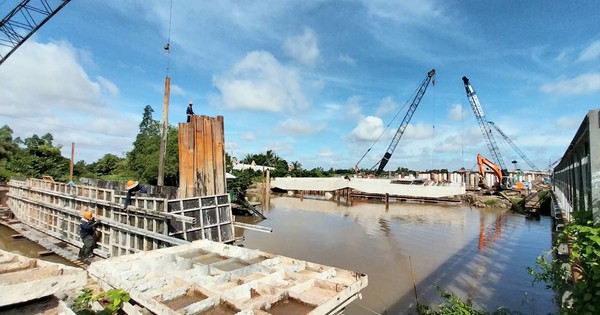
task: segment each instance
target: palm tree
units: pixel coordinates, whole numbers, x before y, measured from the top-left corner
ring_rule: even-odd
[[[302,165],[299,161],[295,161],[291,163],[292,168],[297,170],[301,170],[302,166]]]

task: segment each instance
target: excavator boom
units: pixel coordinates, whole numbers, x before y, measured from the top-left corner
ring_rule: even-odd
[[[479,172],[482,177],[485,177],[485,174],[484,165],[491,169],[494,173],[498,179],[498,182],[501,183],[504,176],[500,168],[495,164],[480,154],[478,154],[477,157],[477,161],[479,168]]]

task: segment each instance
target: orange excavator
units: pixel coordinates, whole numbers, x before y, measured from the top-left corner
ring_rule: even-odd
[[[496,184],[494,185],[498,190],[503,189],[510,189],[510,180],[507,173],[503,172],[498,166],[480,154],[477,154],[477,162],[479,167],[480,181],[480,185],[485,186],[484,182],[485,176],[485,171],[484,166],[486,166],[493,171],[496,176],[498,180]]]

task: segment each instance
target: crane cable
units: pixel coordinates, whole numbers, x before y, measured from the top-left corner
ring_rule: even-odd
[[[411,95],[411,96],[400,109],[386,127],[377,138],[371,145],[369,148],[359,160],[354,167],[358,168],[358,165],[366,156],[379,140],[385,133],[390,126],[395,120],[398,116],[408,104],[409,102],[418,91],[421,87],[417,87],[417,88]],[[379,160],[371,169],[374,169],[380,162]]]
[[[433,106],[433,116],[432,121],[433,119],[432,128],[432,146],[431,163],[431,167],[432,171],[434,169],[433,164],[434,166],[435,148],[435,118],[436,110],[435,112],[436,106],[436,91],[435,78],[432,78],[433,91],[434,95]]]
[[[167,56],[167,61],[166,74],[167,78],[169,76],[170,62],[170,45],[171,35],[172,17],[173,5],[173,1],[171,0],[170,3],[169,23],[167,43],[163,47],[165,52]]]

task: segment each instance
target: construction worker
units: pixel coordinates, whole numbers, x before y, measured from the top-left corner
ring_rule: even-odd
[[[191,117],[195,115],[192,108],[193,104],[190,100],[188,107],[186,111],[187,117],[187,122],[189,123],[191,121]]]
[[[124,209],[128,209],[127,208],[131,203],[131,198],[136,195],[137,192],[146,193],[148,192],[140,185],[138,181],[129,180],[126,185],[127,193],[124,204]]]
[[[83,217],[80,224],[80,237],[83,242],[83,246],[80,250],[78,256],[79,260],[83,260],[87,259],[92,256],[93,247],[94,247],[96,239],[95,238],[96,227],[101,221],[96,221],[91,212],[84,212]]]

